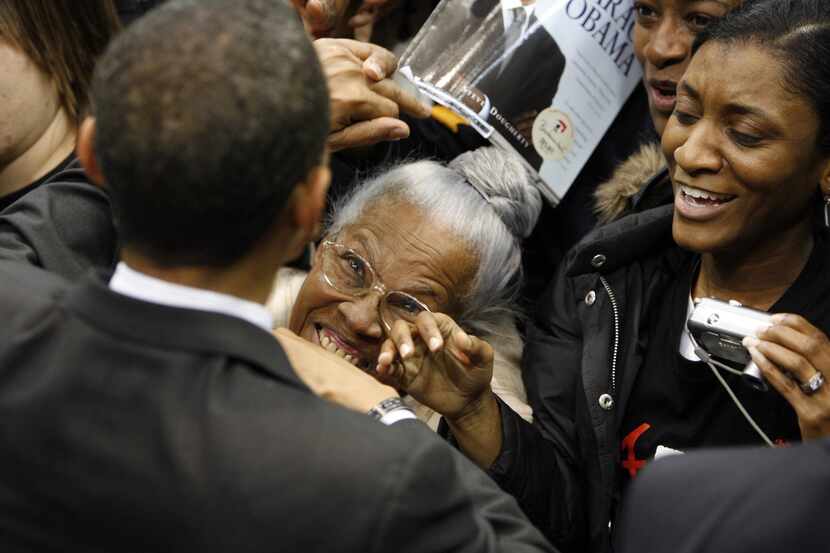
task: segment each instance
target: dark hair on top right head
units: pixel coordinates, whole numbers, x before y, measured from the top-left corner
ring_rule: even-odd
[[[286,0],[171,0],[133,23],[113,43],[99,63],[94,76],[92,101],[96,119],[96,152],[110,192],[116,225],[122,244],[164,266],[201,265],[228,266],[241,257],[273,226],[296,185],[322,160],[329,122],[327,89],[317,56],[292,5]]]
[[[807,98],[814,107],[819,117],[819,131],[817,147],[822,153],[830,153],[830,0],[755,0],[745,4],[714,23],[698,35],[693,45],[694,53],[706,42],[713,41],[729,44],[736,43],[753,43],[773,53],[784,66],[786,83],[791,89]]]

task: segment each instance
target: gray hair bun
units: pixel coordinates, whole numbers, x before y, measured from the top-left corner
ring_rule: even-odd
[[[516,154],[494,146],[487,146],[460,155],[449,163],[449,167],[461,175],[481,193],[487,197],[489,203],[513,235],[518,239],[523,239],[530,235],[537,221],[542,208],[542,196],[535,183],[535,179]]]

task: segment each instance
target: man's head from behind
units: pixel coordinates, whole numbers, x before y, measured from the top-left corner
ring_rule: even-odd
[[[91,92],[95,123],[88,129],[98,162],[84,155],[84,130],[79,145],[80,156],[90,174],[99,169],[111,196],[115,220],[123,246],[163,266],[229,266],[250,251],[275,225],[295,196],[298,184],[306,182],[322,163],[328,127],[328,98],[325,82],[313,48],[288,0],[173,0],[138,21],[115,40],[97,66]]]

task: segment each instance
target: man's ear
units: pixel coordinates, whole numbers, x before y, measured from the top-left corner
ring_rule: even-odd
[[[316,238],[319,231],[319,225],[322,219],[326,203],[326,198],[331,176],[329,168],[323,164],[311,169],[303,182],[297,185],[292,195],[293,199],[292,203],[293,221],[296,226],[304,231],[305,235],[310,239]]]
[[[87,117],[81,124],[79,130],[76,145],[76,153],[81,164],[87,176],[93,184],[102,188],[106,187],[104,176],[101,170],[96,157],[95,148],[96,120],[92,117]]]

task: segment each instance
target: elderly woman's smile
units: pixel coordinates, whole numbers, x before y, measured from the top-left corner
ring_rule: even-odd
[[[474,275],[475,258],[464,243],[459,240],[444,226],[426,218],[419,209],[407,202],[383,200],[369,204],[357,219],[318,249],[313,267],[301,290],[291,316],[290,328],[306,339],[318,344],[364,370],[374,367],[387,328],[398,317],[392,309],[384,308],[384,298],[391,292],[402,298],[410,297],[413,305],[421,304],[430,310],[454,315],[457,308],[454,298],[463,296]],[[371,286],[348,293],[339,282],[345,277],[332,274],[332,262],[325,262],[325,256],[339,255],[325,250],[337,247],[341,253],[338,262],[347,264],[347,269],[363,280],[372,275]]]

